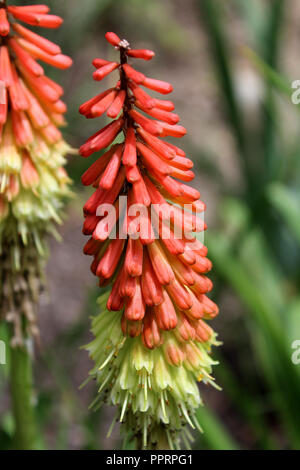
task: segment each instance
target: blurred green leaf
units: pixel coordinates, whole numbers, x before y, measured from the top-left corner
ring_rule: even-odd
[[[223,393],[231,399],[232,405],[238,409],[244,419],[245,424],[247,423],[256,440],[255,443],[256,448],[265,450],[270,449],[276,449],[277,447],[263,412],[263,401],[262,397],[253,395],[253,391],[248,390],[247,386],[238,378],[236,377],[235,372],[229,363],[221,353],[215,353],[215,358],[219,361],[219,365],[216,369],[216,375],[218,382],[222,385]]]
[[[285,221],[287,225],[300,244],[300,201],[298,195],[296,196],[293,192],[286,188],[283,184],[279,183],[274,183],[267,188],[267,195],[271,203],[276,209],[280,214]]]
[[[278,266],[263,236],[262,232],[258,229],[250,230],[241,242],[239,250],[239,256],[245,270],[250,277],[252,283],[256,286],[257,290],[261,290],[263,285],[264,296],[270,307],[272,307],[276,312],[283,311],[286,306],[286,301],[284,289],[285,288],[282,275]]]
[[[269,332],[275,338],[283,345],[281,331],[281,327],[280,322],[273,312],[272,306],[270,306],[261,289],[259,291],[253,284],[252,280],[246,272],[243,266],[232,252],[227,239],[221,234],[214,234],[210,233],[206,240],[210,255],[214,260],[219,273],[223,275],[230,283],[237,292],[239,296],[247,306],[253,314],[258,323],[264,326]]]
[[[291,302],[286,311],[286,320],[287,328],[286,333],[288,346],[291,347],[292,342],[296,340],[300,340],[300,296],[299,296]],[[297,368],[300,375],[300,367]]]
[[[252,319],[250,332],[253,338],[257,337],[259,331],[262,351],[259,355],[258,350],[254,351],[258,356],[258,360],[269,379],[273,396],[278,410],[281,415],[294,447],[300,444],[300,431],[298,423],[298,416],[294,416],[300,394],[300,380],[291,362],[290,352],[287,347],[281,322],[275,308],[265,295],[264,287],[258,288],[239,259],[232,253],[227,240],[221,234],[210,236],[207,241],[209,251],[217,269],[232,286],[238,295],[248,308],[252,315]],[[255,349],[255,338],[252,345]]]
[[[272,181],[278,174],[282,157],[282,151],[279,146],[280,145],[277,132],[276,131],[278,117],[277,106],[274,97],[274,91],[266,83],[265,98],[265,107],[263,127],[264,160],[265,162],[265,181]],[[269,21],[266,30],[267,30],[266,39],[263,43],[264,56],[266,61],[272,68],[276,70],[277,66],[279,51],[279,45],[284,15],[284,0],[274,0],[269,7],[268,15]]]
[[[226,233],[227,239],[231,243],[235,243],[237,239],[239,239],[245,234],[249,227],[251,219],[250,211],[246,205],[240,200],[236,198],[231,197],[227,197],[221,202],[219,211]]]
[[[237,450],[239,447],[234,439],[226,429],[222,422],[218,419],[214,412],[207,406],[202,406],[198,408],[196,414],[197,420],[198,420],[203,430],[200,441],[202,441],[207,445],[209,449],[214,450]]]
[[[204,23],[208,31],[213,51],[213,58],[215,62],[218,80],[220,85],[220,89],[227,112],[236,140],[240,155],[245,182],[249,185],[251,184],[251,169],[249,164],[246,137],[244,125],[244,118],[237,99],[232,74],[232,69],[230,61],[230,53],[228,45],[229,43],[223,29],[223,23],[221,19],[220,2],[217,7],[215,0],[196,0],[196,2],[199,12],[204,18]]]
[[[271,85],[275,87],[278,91],[282,93],[290,99],[291,97],[291,87],[290,83],[288,79],[284,77],[264,61],[261,57],[248,47],[243,48],[244,53],[260,73],[268,82],[270,86]]]
[[[242,17],[246,19],[249,33],[251,37],[253,43],[259,46],[262,44],[265,39],[268,16],[266,13],[267,6],[266,3],[259,0],[251,0],[251,2],[248,0],[235,0],[234,2],[238,8],[242,15]]]

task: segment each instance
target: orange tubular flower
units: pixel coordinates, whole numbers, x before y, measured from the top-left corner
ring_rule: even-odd
[[[37,296],[40,274],[38,267],[34,268],[46,251],[45,242],[46,233],[54,230],[53,223],[59,221],[64,199],[70,195],[68,187],[69,180],[63,166],[65,162],[64,156],[70,149],[63,139],[58,127],[64,124],[65,104],[60,100],[63,93],[62,87],[46,76],[44,69],[39,61],[61,69],[69,68],[73,61],[61,53],[60,47],[31,30],[27,25],[48,28],[58,28],[63,21],[60,17],[49,14],[49,7],[45,5],[10,6],[1,0],[0,5],[0,237],[1,259],[0,286],[1,312],[7,312],[7,320],[15,324],[15,342],[21,341],[22,320],[19,316],[26,314],[27,333],[36,334],[35,317],[32,311],[16,304],[30,305]],[[23,282],[24,289],[19,300],[19,292],[15,295],[4,284],[14,285],[13,278],[15,271],[21,276],[28,271],[27,263],[30,263],[30,276],[37,277]],[[23,22],[27,26],[20,25],[19,21]],[[19,315],[18,308],[23,311]],[[5,297],[10,292],[9,298]]]
[[[96,68],[92,78],[99,81],[117,69],[120,77],[115,87],[101,93],[80,106],[79,112],[88,118],[98,117],[105,113],[114,120],[88,139],[80,148],[80,155],[87,157],[112,145],[82,176],[83,185],[93,185],[95,191],[84,206],[84,234],[91,236],[84,249],[85,254],[93,256],[92,270],[99,279],[100,286],[112,286],[106,297],[106,313],[94,321],[95,340],[89,347],[91,354],[96,360],[95,374],[101,383],[110,380],[112,388],[111,402],[120,405],[120,417],[130,426],[135,425],[143,434],[144,446],[150,445],[145,436],[165,435],[170,446],[178,445],[177,433],[184,418],[194,427],[195,419],[190,419],[200,399],[194,386],[195,378],[213,383],[209,374],[212,362],[208,355],[211,344],[216,344],[215,333],[204,323],[218,315],[218,308],[207,296],[213,285],[206,275],[211,268],[211,262],[206,258],[207,250],[195,237],[196,233],[205,230],[206,226],[198,214],[206,208],[197,190],[185,184],[193,179],[193,162],[186,157],[185,152],[162,138],[185,136],[186,129],[178,124],[179,116],[173,112],[174,104],[170,101],[151,97],[144,88],[168,95],[172,90],[171,84],[147,77],[128,63],[129,58],[149,60],[155,55],[153,51],[131,49],[128,43],[109,31],[105,37],[120,53],[120,62],[111,62],[101,59],[94,59],[93,64]],[[141,400],[137,387],[144,373],[149,386],[148,395]],[[120,323],[104,339],[102,335],[109,317]],[[100,338],[114,347],[118,359],[114,360],[112,354],[107,356]],[[149,361],[162,361],[163,367],[151,369]],[[128,374],[120,384],[118,376],[125,366]],[[115,218],[111,224],[111,217],[107,204],[113,205]],[[179,380],[183,380],[187,390],[178,390]],[[106,367],[114,367],[118,373],[112,375]],[[169,379],[162,384],[164,372]],[[152,401],[147,398],[152,393]],[[122,133],[124,139],[117,136]],[[126,205],[121,203],[126,198]]]

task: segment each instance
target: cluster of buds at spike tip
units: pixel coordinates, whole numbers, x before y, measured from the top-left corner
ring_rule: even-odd
[[[64,168],[65,156],[70,149],[63,139],[58,127],[64,125],[65,104],[61,99],[63,90],[61,86],[46,76],[40,61],[61,69],[69,68],[73,60],[61,53],[60,47],[31,30],[31,26],[38,26],[44,28],[58,28],[63,21],[60,17],[49,14],[49,7],[45,5],[10,6],[4,0],[0,4],[0,243],[3,268],[0,273],[2,284],[6,282],[10,272],[9,263],[5,257],[13,259],[12,269],[25,272],[25,278],[31,266],[25,267],[26,253],[21,252],[31,245],[41,254],[45,252],[44,235],[54,229],[53,223],[59,222],[64,199],[70,196],[69,179]],[[11,307],[6,315],[10,321],[15,308]],[[32,288],[27,297],[33,297]],[[11,257],[6,253],[13,252]],[[23,290],[16,287],[18,292]],[[20,25],[19,21],[27,25]]]
[[[144,89],[149,89],[165,95],[172,91],[172,84],[145,76],[128,63],[128,59],[152,59],[154,52],[144,49],[131,49],[128,42],[109,31],[105,39],[120,52],[120,62],[94,58],[94,80],[99,81],[114,71],[120,72],[116,86],[104,91],[80,106],[79,112],[88,118],[95,118],[105,114],[114,120],[89,138],[79,149],[83,158],[105,149],[82,176],[83,185],[93,185],[95,190],[84,206],[84,218],[83,233],[90,236],[83,253],[93,256],[91,270],[99,279],[100,286],[111,286],[106,303],[106,313],[95,320],[93,331],[97,339],[89,346],[92,357],[98,362],[94,372],[102,384],[101,389],[110,402],[120,406],[120,418],[139,433],[143,433],[145,447],[163,427],[170,446],[178,444],[177,433],[181,428],[184,420],[195,426],[194,411],[201,401],[194,379],[214,383],[210,373],[212,361],[208,355],[211,345],[216,343],[215,334],[205,321],[214,318],[218,312],[217,306],[207,295],[213,285],[206,275],[212,266],[208,259],[206,246],[195,237],[207,227],[199,215],[205,208],[198,191],[186,184],[194,178],[193,163],[182,150],[162,137],[183,137],[187,130],[178,124],[179,118],[171,101],[152,97]],[[118,320],[112,330],[111,317]]]

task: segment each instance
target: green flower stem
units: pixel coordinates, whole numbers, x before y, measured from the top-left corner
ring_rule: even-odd
[[[37,433],[34,408],[33,403],[33,383],[31,358],[28,350],[24,347],[11,347],[11,354],[10,375],[12,408],[15,424],[15,428],[14,445],[15,449],[31,450],[36,449],[37,437]]]

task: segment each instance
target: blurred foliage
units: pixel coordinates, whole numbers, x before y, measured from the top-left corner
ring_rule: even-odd
[[[299,410],[300,382],[300,369],[291,362],[291,343],[300,335],[299,300],[299,259],[300,249],[299,228],[299,189],[294,186],[296,168],[290,156],[299,154],[299,137],[297,132],[291,142],[284,139],[277,95],[283,93],[291,101],[291,87],[279,69],[279,50],[287,3],[282,0],[270,2],[249,2],[242,0],[231,2],[243,19],[253,39],[244,51],[245,55],[257,70],[264,82],[264,93],[254,129],[247,120],[247,116],[236,95],[233,76],[234,72],[223,3],[216,0],[202,0],[197,2],[199,12],[204,18],[224,104],[224,112],[230,123],[236,141],[245,190],[237,195],[228,190],[223,193],[221,212],[224,225],[207,236],[209,252],[214,262],[216,276],[220,284],[218,294],[222,299],[222,291],[231,288],[247,311],[245,321],[249,338],[248,360],[253,361],[252,380],[260,384],[256,393],[245,386],[249,378],[247,368],[244,374],[242,367],[237,381],[235,377],[235,364],[229,364],[219,351],[220,366],[216,371],[224,388],[224,393],[229,395],[233,405],[239,409],[256,438],[255,448],[300,448]],[[296,106],[290,105],[290,112],[298,119]],[[239,388],[240,393],[230,387]],[[289,164],[292,171],[286,171]]]
[[[300,196],[299,192],[300,170],[300,141],[298,129],[287,134],[281,111],[283,106],[289,106],[289,112],[299,124],[299,107],[291,104],[291,87],[279,59],[289,0],[189,0],[188,7],[194,9],[196,26],[205,35],[214,67],[224,122],[229,127],[235,142],[241,177],[239,189],[233,189],[218,167],[211,150],[185,140],[185,145],[196,162],[196,169],[215,185],[220,201],[219,222],[214,230],[209,229],[206,239],[210,256],[214,263],[214,298],[220,305],[221,315],[214,325],[225,345],[215,352],[220,364],[215,370],[217,381],[223,387],[223,392],[203,391],[205,406],[198,411],[204,434],[196,437],[194,447],[201,449],[273,449],[300,449],[299,403],[300,389],[300,367],[291,362],[291,343],[300,337],[300,218]],[[77,112],[78,105],[97,91],[97,85],[91,82],[91,59],[95,56],[109,57],[110,53],[103,40],[103,33],[110,29],[135,42],[136,47],[149,47],[156,50],[158,64],[170,63],[184,56],[192,33],[179,23],[181,1],[139,0],[64,0],[47,1],[54,11],[65,18],[64,26],[58,31],[49,31],[48,37],[62,45],[63,50],[74,58],[73,69],[64,73],[48,70],[64,86],[69,109],[67,118],[69,124],[65,131],[66,138],[76,147],[98,126],[97,119],[85,126]],[[107,442],[105,437],[109,424],[104,409],[96,413],[87,412],[86,401],[93,399],[94,387],[84,390],[86,400],[77,392],[71,372],[77,369],[77,349],[88,337],[87,311],[91,316],[97,312],[96,298],[99,290],[95,288],[86,293],[86,303],[82,307],[82,314],[73,327],[58,335],[54,344],[39,354],[37,369],[42,382],[37,395],[38,422],[44,438],[39,447],[64,449],[71,445],[86,449],[117,448],[120,444],[117,433]],[[261,79],[263,90],[255,120],[248,119],[246,106],[239,98],[236,85],[236,56],[241,56]],[[10,448],[13,424],[9,411],[0,415],[0,448]],[[234,50],[229,20],[236,17],[246,32],[248,40],[239,50]],[[68,170],[77,184],[86,165],[85,160],[73,158]],[[0,367],[0,390],[3,395],[6,387],[5,375],[7,368]],[[231,308],[241,314],[226,317]]]

